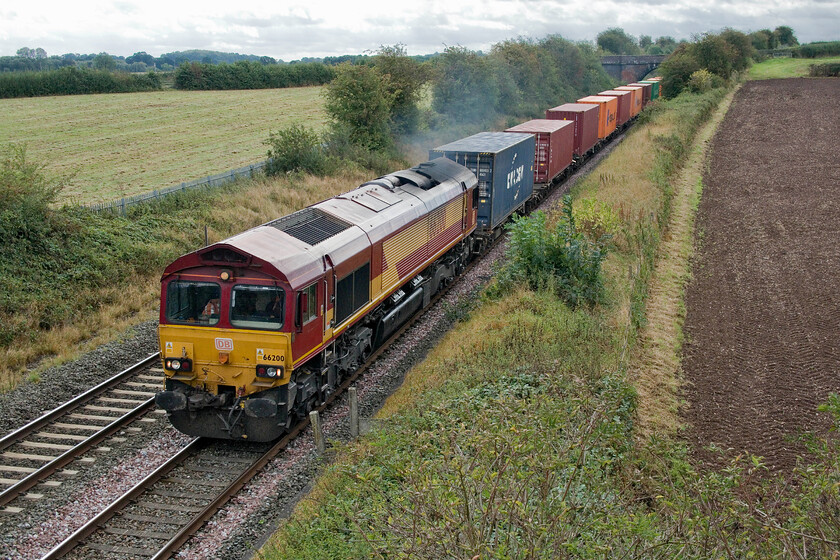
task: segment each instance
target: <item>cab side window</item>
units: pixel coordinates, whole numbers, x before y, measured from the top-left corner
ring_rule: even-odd
[[[317,318],[317,281],[300,292],[301,294],[306,296],[306,308],[302,309],[300,315],[303,325],[316,318]],[[298,300],[303,302],[303,299]]]

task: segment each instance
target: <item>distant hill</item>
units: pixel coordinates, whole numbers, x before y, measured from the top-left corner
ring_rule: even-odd
[[[163,59],[171,59],[173,66],[177,66],[185,62],[197,62],[214,64],[225,63],[234,63],[242,60],[266,63],[274,63],[281,62],[271,57],[214,51],[193,49],[194,50],[177,51],[163,54],[158,58]]]

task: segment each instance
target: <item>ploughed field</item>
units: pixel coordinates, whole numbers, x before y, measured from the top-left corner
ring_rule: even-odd
[[[693,269],[693,280],[686,292],[685,359],[688,434],[698,457],[707,463],[722,464],[721,456],[703,449],[710,444],[763,456],[768,468],[789,471],[806,448],[795,438],[805,430],[826,431],[829,419],[815,410],[830,392],[840,392],[840,156],[840,80],[828,78],[750,81],[741,88],[714,139],[697,220],[698,250]]]

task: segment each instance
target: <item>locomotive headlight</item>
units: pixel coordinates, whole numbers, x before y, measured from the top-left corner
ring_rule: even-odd
[[[167,358],[165,361],[165,368],[170,370],[177,371],[181,371],[190,372],[192,368],[192,364],[191,360],[184,358]]]
[[[266,377],[271,379],[275,379],[282,378],[284,373],[284,368],[281,366],[259,365],[256,368],[256,375],[259,377]]]

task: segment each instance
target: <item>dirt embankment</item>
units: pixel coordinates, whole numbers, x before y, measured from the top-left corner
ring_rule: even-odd
[[[693,268],[694,278],[686,292],[685,355],[683,366],[687,382],[685,415],[691,426],[688,435],[700,460],[720,465],[720,457],[703,449],[710,444],[763,456],[773,470],[789,470],[805,448],[794,439],[805,430],[825,431],[829,420],[815,410],[830,392],[840,391],[840,151],[840,79],[789,79],[749,82],[741,88],[714,140],[697,221],[699,249]]]

